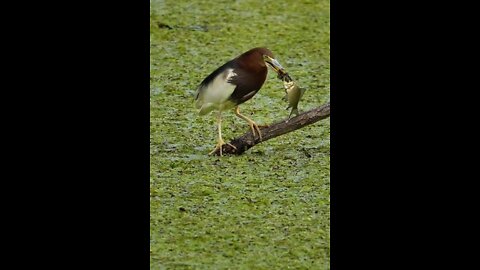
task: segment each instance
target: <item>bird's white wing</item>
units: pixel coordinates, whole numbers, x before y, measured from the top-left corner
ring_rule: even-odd
[[[206,114],[216,109],[219,110],[225,110],[230,108],[234,106],[234,104],[228,100],[233,92],[236,86],[229,82],[231,78],[237,76],[233,69],[230,68],[220,73],[212,80],[208,84],[202,85],[201,84],[197,90],[195,107],[200,110],[200,115]]]

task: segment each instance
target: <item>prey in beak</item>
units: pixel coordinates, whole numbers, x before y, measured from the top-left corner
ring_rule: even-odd
[[[264,55],[264,61],[278,74],[278,78],[282,80],[282,81],[286,81],[288,82],[292,81],[292,80],[285,69],[283,67],[277,60],[267,55]]]

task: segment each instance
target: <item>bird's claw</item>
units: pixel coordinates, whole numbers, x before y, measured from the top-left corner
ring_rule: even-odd
[[[220,156],[223,156],[222,151],[223,153],[223,145],[227,144],[228,145],[235,149],[236,150],[238,149],[233,145],[230,143],[226,143],[222,140],[224,139],[219,139],[219,140],[214,150],[209,153],[209,155],[211,155],[215,153],[219,150]]]
[[[258,138],[259,136],[260,141],[262,141],[262,137],[260,129],[258,125],[254,122],[248,124],[250,124],[250,127],[252,131],[253,138],[255,138],[255,133],[258,133]]]

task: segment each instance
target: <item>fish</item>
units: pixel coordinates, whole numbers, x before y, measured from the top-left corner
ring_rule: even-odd
[[[293,81],[288,73],[284,69],[280,69],[278,73],[278,79],[282,80],[284,82],[289,82]]]
[[[288,106],[286,109],[292,108],[288,119],[290,119],[292,115],[293,114],[298,115],[299,113],[298,108],[298,104],[305,91],[305,89],[299,87],[296,82],[292,80],[290,81],[284,80],[284,84],[286,95],[285,94],[284,100],[288,102]]]

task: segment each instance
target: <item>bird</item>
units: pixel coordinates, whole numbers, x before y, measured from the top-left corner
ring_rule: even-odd
[[[213,111],[217,111],[218,139],[214,150],[209,153],[210,155],[219,149],[220,156],[222,156],[222,146],[226,144],[223,139],[221,130],[222,112],[229,110],[233,108],[236,116],[246,121],[250,127],[254,139],[257,132],[258,139],[262,140],[262,136],[258,125],[252,120],[240,113],[239,105],[251,99],[261,88],[266,80],[268,72],[267,65],[271,68],[278,74],[278,78],[283,79],[288,74],[269,49],[264,47],[256,47],[245,52],[217,68],[200,83],[195,92],[195,106],[199,111],[200,117]],[[227,144],[235,149],[237,148],[228,142]]]

